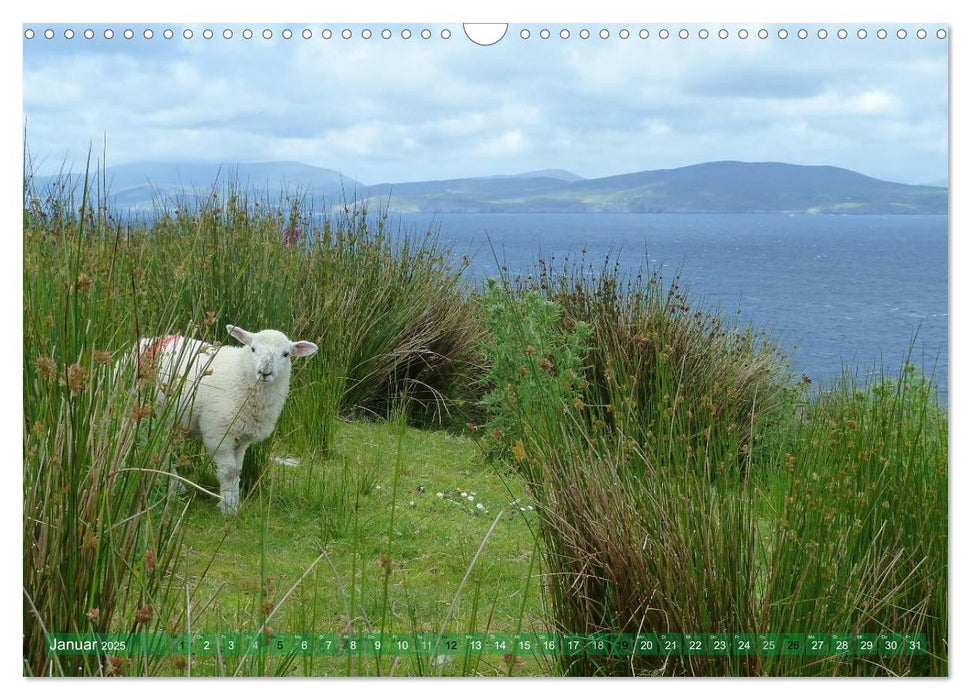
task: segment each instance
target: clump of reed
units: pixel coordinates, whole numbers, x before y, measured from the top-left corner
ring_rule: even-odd
[[[24,185],[24,664],[29,673],[52,672],[44,647],[44,632],[143,631],[177,623],[177,606],[165,604],[173,579],[168,575],[179,559],[180,517],[162,474],[177,464],[198,480],[192,468],[201,452],[179,448],[185,435],[173,426],[168,411],[155,404],[153,383],[117,362],[140,337],[183,333],[214,343],[226,342],[226,322],[253,329],[276,328],[317,343],[322,351],[308,362],[295,363],[291,397],[275,436],[300,454],[319,456],[328,450],[336,421],[347,415],[382,415],[406,393],[414,422],[443,423],[450,408],[446,395],[477,364],[478,323],[459,283],[462,267],[433,234],[390,230],[386,219],[352,207],[319,218],[295,197],[281,207],[253,197],[230,181],[204,196],[161,200],[152,216],[121,216],[110,210],[105,184],[94,174],[75,181],[65,178],[40,186],[28,172]],[[256,485],[269,462],[271,444],[265,443],[248,453],[243,482]],[[76,660],[82,673],[98,672],[93,658]],[[77,673],[72,660],[62,672]]]
[[[928,655],[885,655],[877,658],[843,657],[812,664],[805,659],[777,659],[765,670],[785,675],[860,674],[946,675],[948,650],[947,555],[948,532],[947,415],[938,401],[934,384],[907,362],[896,376],[878,375],[863,382],[847,373],[835,387],[815,397],[800,420],[792,422],[776,461],[784,468],[780,472],[760,474],[760,490],[768,499],[761,515],[769,532],[761,622],[767,628],[808,631],[827,630],[857,633],[926,633]]]
[[[946,417],[928,383],[909,366],[899,379],[856,388],[845,382],[831,392],[815,395],[807,381],[792,379],[786,359],[752,329],[728,327],[713,314],[696,311],[677,281],[665,288],[656,275],[622,287],[614,268],[606,265],[600,274],[541,273],[503,286],[504,303],[493,285],[483,307],[489,334],[484,350],[491,363],[490,385],[497,390],[485,406],[498,430],[488,434],[526,481],[540,513],[548,595],[554,628],[564,633],[667,632],[769,633],[822,631],[925,633],[938,653],[928,656],[844,657],[834,653],[821,657],[663,656],[622,659],[591,655],[560,657],[561,671],[571,674],[811,675],[936,674],[946,673]],[[551,362],[554,352],[571,361]]]
[[[168,415],[151,404],[155,391],[136,375],[134,364],[117,366],[124,331],[107,322],[111,302],[98,291],[119,282],[115,258],[109,255],[96,270],[82,252],[100,219],[84,194],[80,212],[71,219],[72,203],[56,198],[42,214],[25,206],[24,315],[23,531],[24,673],[33,675],[105,673],[100,657],[57,657],[47,654],[45,633],[153,632],[169,622],[162,612],[171,595],[170,571],[179,551],[181,513],[169,497],[168,479],[160,477],[182,436],[169,430]]]

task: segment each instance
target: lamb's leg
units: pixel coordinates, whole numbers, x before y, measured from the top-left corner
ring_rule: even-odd
[[[234,452],[235,449],[232,440],[213,441],[217,444],[206,445],[215,464],[220,485],[220,492],[221,500],[219,504],[220,511],[225,515],[230,515],[237,511],[239,503],[239,484],[240,472]]]
[[[178,477],[179,475],[176,467],[172,465],[171,469],[172,477],[170,477],[169,486],[170,493],[176,496],[184,496],[187,492],[187,488],[183,482]]]
[[[242,474],[244,458],[249,444],[248,442],[239,442],[235,448],[234,453],[236,468],[236,472],[239,476]],[[238,494],[239,483],[239,479],[237,479],[237,492]]]
[[[238,471],[241,474],[243,468],[243,464],[246,451],[250,443],[239,443],[234,450],[234,454]]]

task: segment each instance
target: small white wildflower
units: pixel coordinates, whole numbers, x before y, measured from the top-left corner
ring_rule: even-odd
[[[381,485],[377,485],[373,488],[375,488],[375,490],[381,490],[382,488],[382,486]]]
[[[460,495],[463,497],[466,497],[467,495],[467,493],[463,491]]]
[[[526,511],[526,508],[524,507],[520,507],[520,511]]]
[[[437,497],[441,498],[445,497],[444,496],[443,492],[437,492]]]
[[[528,510],[534,510],[533,506],[529,505],[531,506],[527,506]]]
[[[484,510],[484,505],[481,503],[477,503],[476,506],[476,508],[480,510]]]
[[[475,500],[474,496],[469,495],[467,498],[467,500],[471,502]]]
[[[413,508],[417,507],[416,506],[415,501],[414,502],[413,500],[409,502],[409,506]]]

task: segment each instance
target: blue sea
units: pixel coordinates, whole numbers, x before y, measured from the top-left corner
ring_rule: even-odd
[[[469,274],[478,280],[496,274],[502,264],[513,274],[527,272],[539,257],[561,261],[601,263],[607,252],[618,259],[628,275],[640,268],[660,268],[666,280],[678,275],[694,300],[729,317],[738,316],[766,332],[792,359],[793,369],[826,386],[846,368],[862,377],[875,372],[898,373],[912,343],[911,360],[934,378],[946,400],[948,357],[948,244],[947,216],[827,216],[768,214],[691,215],[681,214],[411,214],[398,217],[406,230],[437,229],[442,240],[452,245],[456,256],[469,255],[472,261]]]

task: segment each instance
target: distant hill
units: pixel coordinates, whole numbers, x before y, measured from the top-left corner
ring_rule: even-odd
[[[654,170],[569,182],[546,176],[525,176],[376,185],[365,190],[367,194],[385,200],[392,211],[478,212],[746,213],[767,212],[800,213],[862,214],[947,213],[947,189],[899,184],[878,180],[850,170],[828,166],[806,166],[777,163],[753,163],[721,161],[663,170]]]
[[[158,203],[168,208],[184,198],[191,200],[205,199],[213,190],[214,186],[221,190],[230,182],[234,182],[243,190],[255,196],[274,202],[283,194],[323,200],[326,204],[353,199],[366,188],[360,182],[343,176],[339,172],[295,162],[277,162],[228,164],[214,163],[180,163],[142,162],[108,167],[105,176],[112,207],[125,211],[152,211]],[[82,175],[72,174],[67,177],[76,183],[83,179]],[[54,178],[37,178],[39,186]]]
[[[521,179],[550,178],[567,182],[574,182],[584,180],[585,178],[570,171],[562,169],[545,169],[510,175],[506,175],[490,176],[485,179]]]
[[[273,202],[284,192],[312,198],[316,206],[332,207],[355,201],[371,200],[395,213],[427,212],[436,213],[464,212],[767,213],[864,214],[946,214],[949,194],[945,187],[907,185],[879,180],[853,171],[830,166],[807,166],[768,162],[719,161],[662,170],[649,170],[587,180],[566,170],[541,170],[513,175],[369,185],[342,176],[336,171],[293,162],[248,163],[229,166],[200,163],[138,163],[108,168],[107,177],[113,206],[126,210],[150,211],[158,200],[169,206],[181,196],[206,197],[217,180],[222,184],[233,178],[243,188]]]

